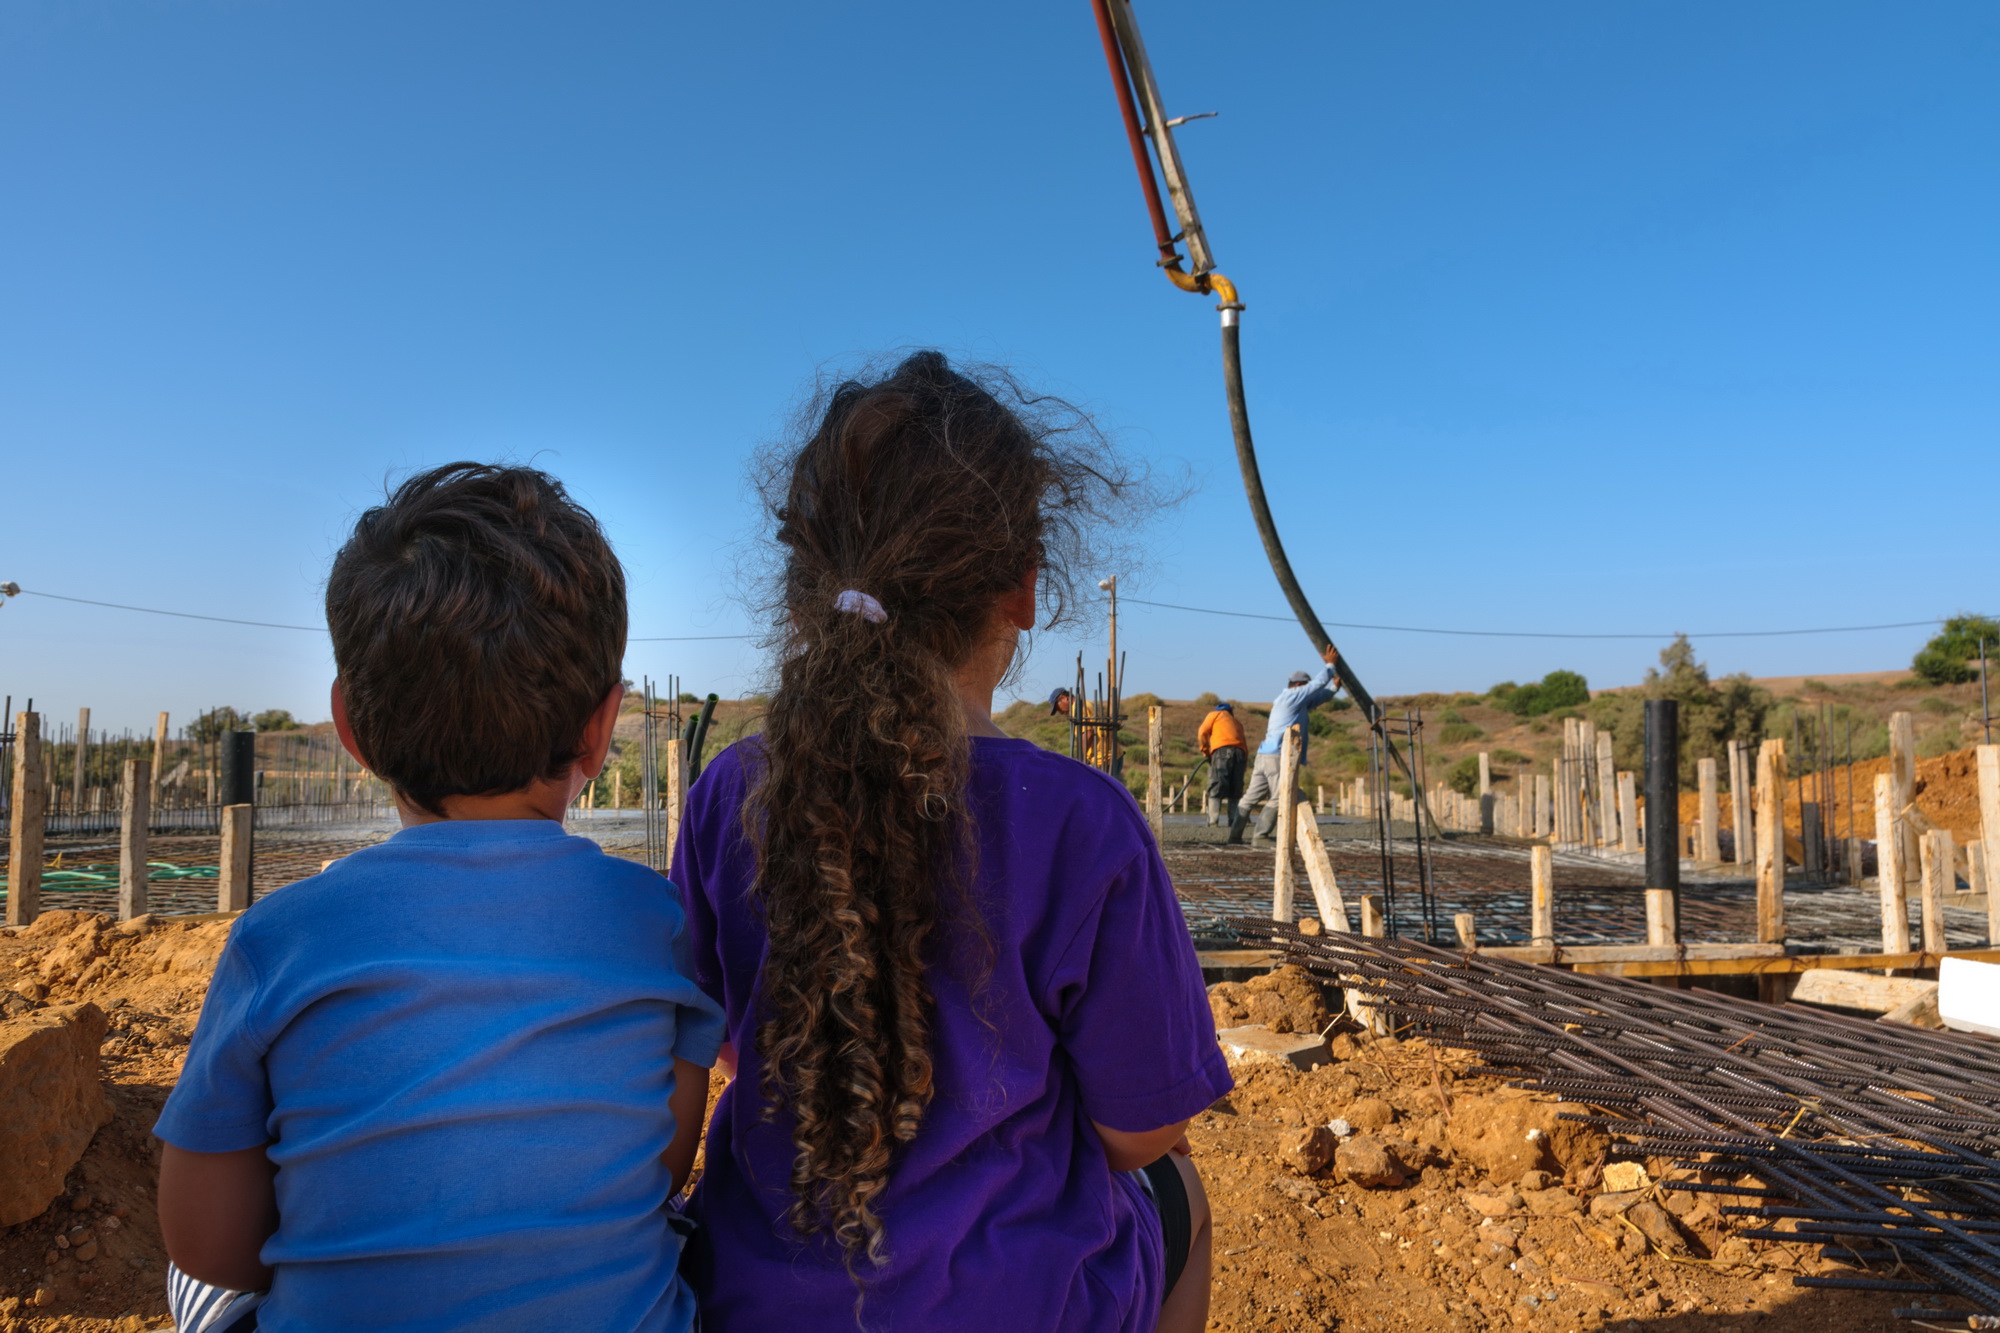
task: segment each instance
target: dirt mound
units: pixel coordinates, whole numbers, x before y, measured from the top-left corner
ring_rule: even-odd
[[[1303,968],[1287,965],[1244,982],[1221,982],[1209,988],[1210,1004],[1218,1030],[1246,1024],[1260,1024],[1280,1033],[1324,1033],[1333,1019],[1317,982]]]
[[[54,910],[18,932],[0,932],[0,996],[9,1012],[33,1012],[47,1006],[89,1001],[105,1012],[109,1027],[102,1050],[104,1084],[112,1115],[65,1181],[65,1194],[40,1216],[0,1231],[0,1330],[49,1333],[123,1333],[167,1327],[163,1289],[165,1261],[155,1218],[156,1145],[149,1132],[177,1076],[212,969],[230,928],[228,919],[143,918],[121,925],[101,914]]]
[[[1755,1244],[1734,1238],[1711,1196],[1661,1188],[1661,1182],[1694,1175],[1661,1160],[1630,1164],[1609,1157],[1602,1132],[1557,1117],[1575,1109],[1466,1073],[1470,1058],[1424,1044],[1334,1038],[1334,1062],[1305,1072],[1274,1064],[1241,1065],[1236,1091],[1197,1118],[1189,1132],[1215,1215],[1217,1276],[1211,1328],[1215,1333],[1342,1328],[1436,1330],[1625,1328],[1670,1315],[1689,1321],[1671,1326],[1849,1333],[1891,1327],[1893,1299],[1858,1293],[1807,1292],[1790,1286],[1794,1274],[1850,1271],[1819,1260],[1817,1246]],[[1331,1158],[1305,1147],[1323,1136],[1339,1140]]]
[[[1788,779],[1785,814],[1788,831],[1799,834],[1804,801],[1824,800],[1829,829],[1840,837],[1853,836],[1872,841],[1875,835],[1874,778],[1889,771],[1890,759],[1885,756],[1832,769],[1827,776]],[[1981,825],[1978,794],[1976,748],[1969,747],[1916,762],[1914,788],[1917,808],[1934,826],[1949,830],[1962,847],[1980,837]],[[1679,797],[1680,817],[1684,830],[1699,818],[1699,793],[1682,792]],[[1734,828],[1733,803],[1725,790],[1720,797],[1718,828]]]

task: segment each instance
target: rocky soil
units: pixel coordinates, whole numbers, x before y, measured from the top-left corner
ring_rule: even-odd
[[[1659,1188],[1677,1174],[1668,1163],[1608,1160],[1602,1135],[1558,1119],[1562,1106],[1467,1073],[1467,1058],[1420,1044],[1337,1035],[1330,1062],[1306,1072],[1272,1061],[1239,1064],[1237,1090],[1197,1119],[1189,1133],[1217,1218],[1214,1331],[1506,1329],[1789,1330],[1842,1333],[1895,1327],[1888,1298],[1793,1289],[1792,1274],[1843,1270],[1820,1263],[1815,1246],[1761,1246],[1739,1240],[1705,1197]],[[24,932],[0,932],[0,1008],[12,1016],[88,1001],[107,1017],[102,1076],[111,1114],[43,1212],[0,1231],[0,1333],[127,1333],[167,1327],[160,1289],[165,1262],[153,1216],[157,1153],[148,1131],[176,1076],[227,921],[113,922],[99,915],[56,912]],[[1335,1019],[1305,974],[1287,971],[1211,990],[1219,1024],[1262,1023],[1282,1031],[1324,1031]]]

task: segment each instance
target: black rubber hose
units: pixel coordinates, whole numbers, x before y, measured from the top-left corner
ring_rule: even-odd
[[[714,710],[720,698],[713,692],[706,696],[696,717],[691,720],[689,740],[687,747],[687,787],[691,788],[701,771],[706,737]]]
[[[1240,325],[1235,308],[1224,309],[1222,340],[1225,385],[1235,447],[1245,491],[1270,564],[1296,616],[1316,649],[1323,651],[1333,644],[1305,595],[1290,564],[1274,522],[1265,493],[1249,423],[1240,359]],[[1348,666],[1345,657],[1336,653],[1335,670],[1338,679],[1371,725],[1376,721],[1376,704]]]

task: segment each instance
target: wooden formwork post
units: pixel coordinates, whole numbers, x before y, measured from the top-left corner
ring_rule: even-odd
[[[1272,920],[1289,922],[1295,919],[1292,857],[1296,830],[1296,788],[1300,740],[1298,728],[1294,726],[1287,729],[1282,739],[1278,786],[1273,795],[1277,811],[1273,881]]]
[[[1715,864],[1721,861],[1719,840],[1720,822],[1720,808],[1717,778],[1717,764],[1714,758],[1701,758],[1697,765],[1699,790],[1699,845],[1698,858],[1702,863]]]
[[[1380,938],[1386,935],[1380,895],[1365,894],[1360,896],[1361,933],[1365,936]]]
[[[1596,731],[1594,724],[1585,719],[1577,719],[1577,745],[1572,782],[1578,792],[1578,818],[1576,832],[1578,842],[1587,846],[1595,846],[1600,842],[1604,823],[1603,814],[1604,796],[1597,790],[1595,777]]]
[[[5,923],[11,927],[31,924],[38,916],[48,791],[39,726],[39,714],[21,711],[15,715],[7,901]]]
[[[1327,811],[1327,804],[1326,789],[1324,784],[1317,784],[1317,790],[1316,813],[1324,815]]]
[[[1752,783],[1747,749],[1740,741],[1728,741],[1729,773],[1733,828],[1733,860],[1738,866],[1754,864],[1755,837],[1752,812]]]
[[[1535,774],[1534,779],[1533,824],[1532,837],[1541,838],[1553,836],[1551,801],[1553,789],[1551,779],[1548,775]]]
[[[1899,830],[1899,860],[1906,891],[1914,885],[1920,867],[1919,830],[1915,822],[1903,814],[1914,802],[1915,767],[1916,759],[1913,715],[1907,711],[1892,713],[1889,724],[1890,760],[1889,771]]]
[[[89,741],[91,709],[85,707],[79,708],[76,738],[72,759],[72,814],[80,814],[85,811],[86,797],[86,760]]]
[[[1977,748],[1977,784],[1981,818],[1980,835],[1984,867],[1983,884],[1973,886],[1987,893],[1988,933],[1989,945],[2000,940],[2000,745],[1985,744]]]
[[[1599,786],[1603,808],[1601,846],[1610,847],[1620,842],[1622,823],[1618,797],[1613,739],[1609,733],[1599,733],[1596,742],[1596,758]]]
[[[220,913],[242,911],[250,905],[252,897],[254,806],[246,803],[223,807],[221,813],[221,846],[217,909]]]
[[[166,774],[166,748],[168,740],[169,714],[166,710],[157,713],[152,760],[152,804],[157,808],[160,798],[160,789]]]
[[[1492,781],[1490,753],[1482,750],[1478,755],[1478,794],[1483,797],[1491,793]]]
[[[666,791],[663,799],[665,816],[667,852],[669,867],[677,846],[684,804],[683,740],[676,735],[665,742],[664,771]],[[654,793],[647,793],[646,798],[650,801],[657,798]]]
[[[1639,835],[1639,828],[1636,775],[1628,770],[1617,774],[1617,785],[1620,815],[1620,850],[1637,855],[1642,851]]]
[[[1759,840],[1756,882],[1758,931],[1758,942],[1784,942],[1786,929],[1783,890],[1784,886],[1785,856],[1782,804],[1786,779],[1786,758],[1782,739],[1768,739],[1761,744],[1757,762],[1758,822],[1764,834]]]
[[[1921,911],[1923,947],[1927,953],[1944,953],[1947,948],[1944,909],[1945,897],[1954,879],[1954,842],[1949,830],[1934,829],[1923,834],[1920,844]]]
[[[1675,895],[1673,891],[1661,889],[1646,889],[1644,893],[1647,941],[1650,946],[1671,946],[1679,942],[1675,906]]]
[[[1893,776],[1889,772],[1875,775],[1874,785],[1882,948],[1884,953],[1899,954],[1909,952],[1910,947],[1906,879],[1902,872],[1898,809],[1895,803]]]
[[[1298,838],[1320,922],[1326,930],[1348,932],[1350,928],[1343,901],[1332,864],[1310,806],[1301,800],[1297,810]]]
[[[1470,952],[1476,949],[1476,926],[1474,913],[1462,912],[1454,915],[1453,919],[1454,929],[1459,946],[1465,951]]]
[[[1531,848],[1531,944],[1553,944],[1555,935],[1554,914],[1552,849],[1544,844]]]
[[[152,784],[151,763],[142,759],[127,759],[123,767],[118,908],[119,920],[130,920],[148,912],[148,837]]]
[[[1163,768],[1161,754],[1164,742],[1163,711],[1161,705],[1148,706],[1147,727],[1147,817],[1157,842],[1164,843],[1164,823],[1166,812]]]

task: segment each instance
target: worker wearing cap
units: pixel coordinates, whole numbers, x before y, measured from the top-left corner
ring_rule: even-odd
[[[1287,688],[1273,701],[1266,734],[1256,753],[1249,788],[1231,825],[1229,843],[1239,843],[1252,812],[1263,806],[1252,842],[1274,835],[1277,826],[1281,751],[1285,731],[1297,725],[1301,736],[1296,777],[1305,769],[1309,736],[1307,717],[1311,710],[1333,697],[1336,653],[1330,644],[1323,652],[1323,665],[1316,673],[1297,671],[1290,676]],[[1296,784],[1289,798],[1295,803],[1304,797]]]
[[[1243,792],[1247,762],[1246,739],[1240,722],[1235,718],[1232,704],[1220,700],[1201,722],[1197,734],[1199,750],[1210,761],[1205,806],[1210,827],[1226,821],[1233,825],[1237,814],[1237,803]]]
[[[1058,714],[1068,714],[1072,713],[1073,695],[1069,689],[1062,687],[1058,687],[1050,693],[1048,700],[1051,716]]]

